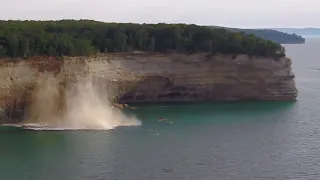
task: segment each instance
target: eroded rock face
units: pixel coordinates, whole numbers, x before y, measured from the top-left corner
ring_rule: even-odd
[[[261,100],[295,100],[297,96],[297,91],[294,80],[294,76],[291,70],[291,60],[288,58],[282,58],[278,59],[255,57],[251,58],[246,55],[217,55],[213,56],[205,54],[186,55],[182,54],[128,54],[111,54],[92,57],[65,57],[62,59],[58,59],[51,57],[36,57],[26,60],[1,60],[0,65],[0,102],[2,122],[10,122],[19,121],[25,113],[25,109],[31,104],[35,88],[41,79],[45,79],[49,77],[54,77],[58,82],[62,89],[69,84],[75,82],[83,77],[92,76],[92,82],[99,84],[104,81],[106,85],[98,88],[109,93],[121,103],[154,102],[170,102],[214,100],[246,100],[250,99]]]

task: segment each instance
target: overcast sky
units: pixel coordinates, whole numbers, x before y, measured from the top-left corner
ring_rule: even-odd
[[[217,25],[233,27],[320,27],[320,0],[0,0],[0,19],[11,19],[54,20],[61,19],[90,19],[109,22],[122,22],[155,23],[159,22],[174,23],[178,22],[199,24],[204,25]]]

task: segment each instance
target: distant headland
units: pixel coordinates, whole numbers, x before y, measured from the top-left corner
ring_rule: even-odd
[[[232,32],[242,32],[248,34],[252,34],[260,38],[282,44],[304,44],[305,42],[305,38],[302,37],[299,33],[295,33],[295,31],[284,30],[278,29],[242,29],[238,28],[224,27],[214,26],[214,28],[224,28]]]
[[[319,36],[320,34],[320,28],[314,28],[308,27],[310,28],[272,28],[275,30],[288,33],[292,34],[296,34],[302,36]]]

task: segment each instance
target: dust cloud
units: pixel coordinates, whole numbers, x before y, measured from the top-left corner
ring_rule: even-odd
[[[136,126],[141,125],[141,121],[134,116],[125,114],[119,109],[113,107],[110,98],[115,94],[110,94],[111,85],[106,83],[106,80],[102,81],[102,80],[95,82],[92,76],[90,76],[78,79],[75,83],[62,83],[65,81],[58,81],[54,76],[47,76],[39,78],[36,89],[33,94],[32,101],[27,111],[24,123],[25,124],[33,125],[38,127],[60,129],[58,130],[77,129],[104,130],[112,129],[119,126]]]

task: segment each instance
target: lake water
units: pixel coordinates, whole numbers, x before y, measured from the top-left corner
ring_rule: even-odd
[[[12,128],[0,129],[0,179],[7,180],[159,180],[249,180],[253,179],[260,180],[274,179],[279,180],[289,179],[293,180],[320,179],[320,99],[319,95],[320,85],[320,70],[319,55],[320,39],[309,39],[305,45],[286,45],[287,55],[292,58],[296,81],[299,94],[297,102],[258,102],[236,103],[204,103],[164,106],[143,106],[133,111],[143,121],[143,125],[135,127],[124,127],[106,131],[65,131],[55,132],[25,131]],[[157,121],[162,116],[169,120],[165,122]]]

